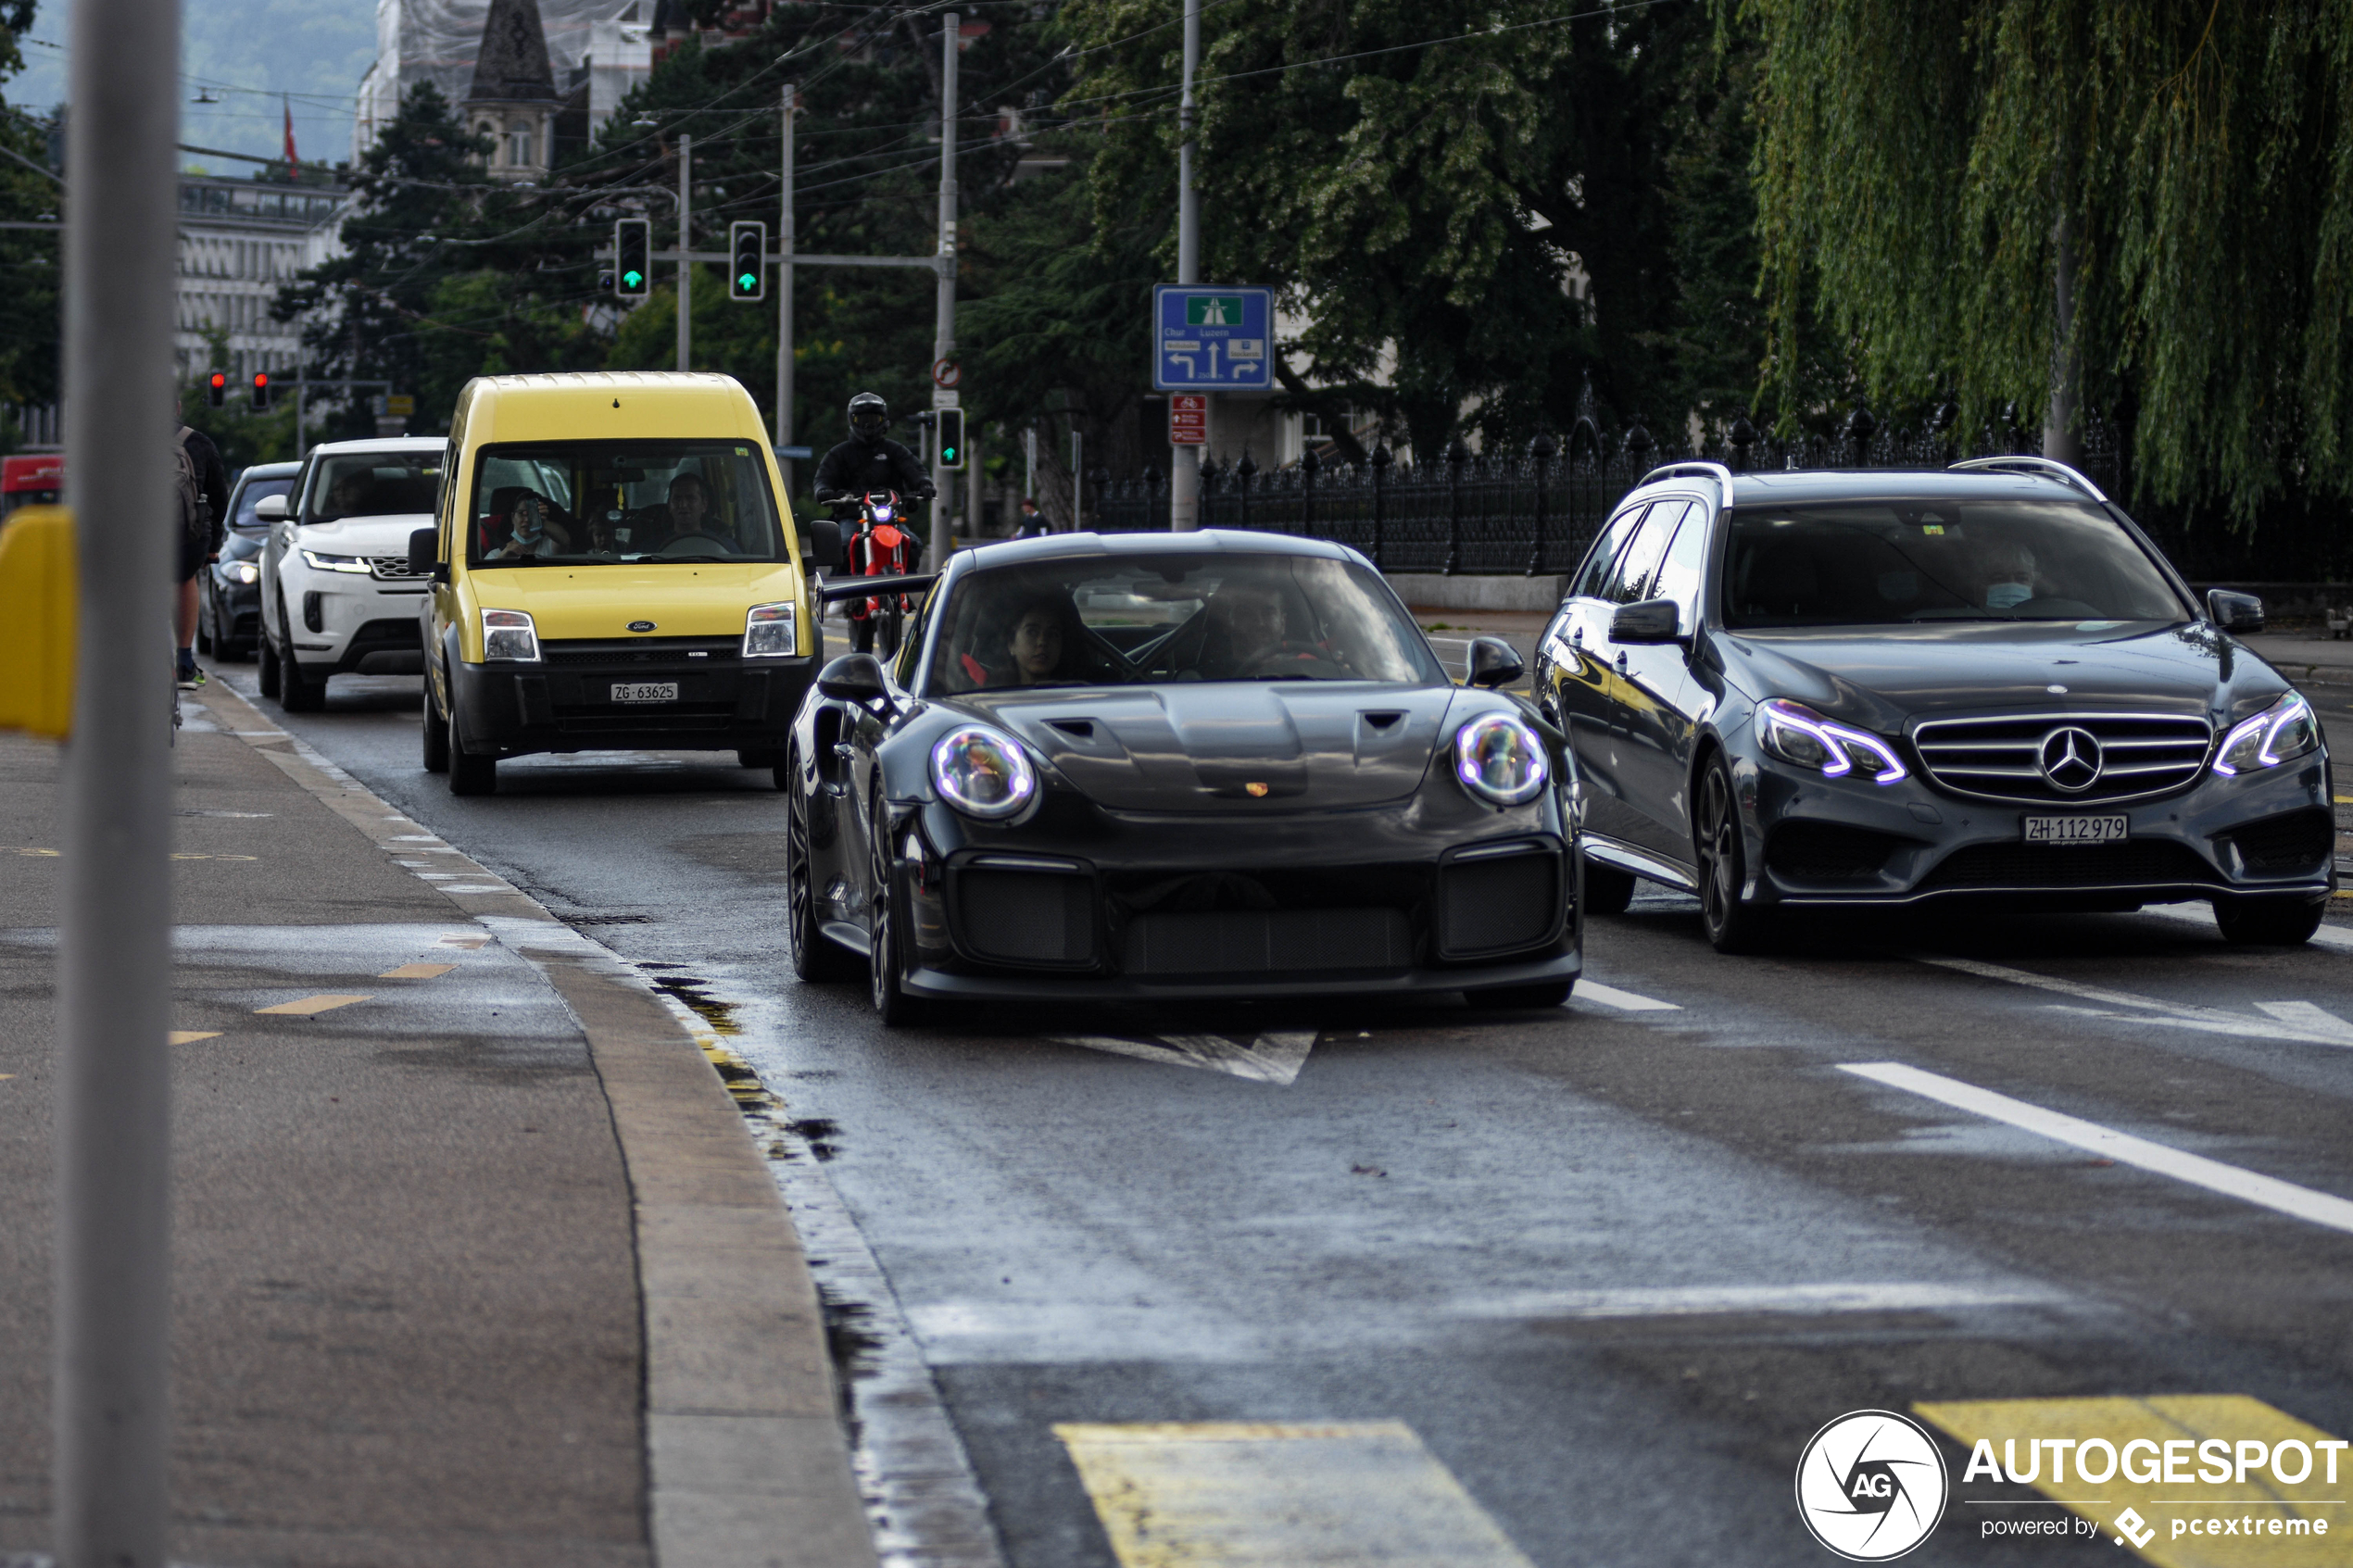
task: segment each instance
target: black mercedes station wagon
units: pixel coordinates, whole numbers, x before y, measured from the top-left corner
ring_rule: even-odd
[[[2235,943],[2300,944],[2317,928],[2334,884],[2332,795],[2322,728],[2303,696],[2233,634],[2262,629],[2260,601],[2216,590],[2204,605],[2137,527],[2082,475],[2046,458],[1999,457],[1936,471],[1732,472],[1705,462],[1659,469],[1627,497],[1599,533],[1541,641],[1535,684],[1544,713],[1568,734],[1580,782],[1589,910],[1623,909],[1638,876],[1700,896],[1707,935],[1724,952],[1752,947],[1780,909],[1982,900],[2045,909],[2127,910],[2155,900],[2209,899],[2223,936]]]

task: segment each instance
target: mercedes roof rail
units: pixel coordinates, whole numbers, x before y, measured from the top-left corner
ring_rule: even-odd
[[[2103,506],[2109,500],[2090,479],[2074,468],[2053,459],[2034,455],[2006,455],[1962,460],[1950,465],[1947,471],[2019,471],[2057,479],[2073,485]]]
[[[1731,506],[1733,497],[1733,474],[1726,465],[1709,461],[1682,461],[1667,465],[1652,470],[1637,483],[1635,489],[1667,478],[1702,475],[1716,479],[1720,485],[1723,506]]]

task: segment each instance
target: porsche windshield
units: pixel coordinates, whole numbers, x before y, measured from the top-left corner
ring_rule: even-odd
[[[1050,560],[975,571],[959,580],[935,644],[928,687],[941,695],[1035,686],[1212,681],[1365,681],[1423,684],[1447,680],[1417,629],[1378,577],[1349,561],[1305,556],[1185,553]]]
[[[474,566],[586,565],[640,562],[783,561],[787,558],[764,457],[757,445],[738,440],[603,441],[492,445],[478,459],[468,546]]]
[[[2155,563],[2112,518],[2090,504],[2004,500],[1779,507],[1742,506],[1731,513],[1724,575],[1725,624],[1731,628],[1920,622],[1931,621],[2184,621],[2189,614]]]

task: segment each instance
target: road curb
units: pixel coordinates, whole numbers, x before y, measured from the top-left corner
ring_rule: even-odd
[[[222,730],[239,737],[544,975],[582,1024],[630,1182],[646,1374],[643,1403],[651,1541],[661,1568],[875,1568],[877,1559],[849,1458],[816,1288],[790,1215],[724,1083],[701,1049],[636,972],[607,948],[565,925],[542,905],[395,808],[218,681],[197,695]]]

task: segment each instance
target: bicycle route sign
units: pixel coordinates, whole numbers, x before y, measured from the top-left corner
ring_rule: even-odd
[[[1271,390],[1272,292],[1266,288],[1163,285],[1154,288],[1155,337],[1154,388],[1161,391],[1263,391]]]

